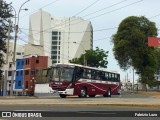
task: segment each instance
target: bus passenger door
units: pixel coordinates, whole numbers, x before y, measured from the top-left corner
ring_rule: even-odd
[[[82,69],[84,68],[80,68],[78,66],[75,70],[74,76],[73,79],[74,91],[74,95],[79,95],[80,94],[81,86],[82,85],[81,82],[84,70]]]

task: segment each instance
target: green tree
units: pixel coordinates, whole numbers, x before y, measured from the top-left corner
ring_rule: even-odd
[[[86,53],[81,55],[79,58],[74,58],[71,60],[68,61],[71,63],[72,63],[84,65],[84,55],[85,57],[85,61],[86,59],[87,66],[94,67],[100,67],[107,68],[108,61],[107,60],[108,55],[108,51],[104,51],[103,49],[98,49],[100,48],[96,47],[96,50],[86,50]]]
[[[11,15],[12,9],[11,10],[10,5],[5,2],[6,1],[0,0],[0,67],[1,69],[4,63],[4,58],[3,53],[7,52],[6,51],[6,40],[8,36],[7,35],[9,23],[9,18],[13,16],[12,13]],[[2,76],[3,70],[0,69],[0,81],[1,79],[2,81]],[[0,82],[1,84],[1,81]]]
[[[160,76],[160,49],[159,48],[155,48],[155,54],[157,62],[157,68],[156,75],[157,79],[156,77],[157,80],[159,76],[160,77],[159,74]],[[160,78],[159,78],[159,79],[160,79]]]
[[[157,66],[157,63],[155,53],[154,55],[155,49],[152,47],[148,47],[148,36],[157,36],[157,29],[154,22],[149,21],[146,17],[143,16],[139,17],[134,16],[130,16],[130,17],[125,18],[119,25],[117,33],[113,35],[113,39],[112,40],[114,44],[114,46],[113,50],[115,58],[118,62],[121,68],[125,70],[132,66],[137,71],[140,73],[141,81],[142,82],[144,87],[147,85],[145,84],[153,84],[151,83],[155,81],[154,77]]]

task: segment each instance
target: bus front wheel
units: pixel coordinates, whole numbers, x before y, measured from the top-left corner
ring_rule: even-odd
[[[80,92],[79,98],[80,97],[81,98],[85,98],[87,95],[87,91],[85,87],[83,87]]]
[[[61,94],[58,95],[62,98],[66,98],[67,95]]]
[[[108,89],[107,93],[102,95],[105,97],[111,97],[111,89]]]
[[[89,97],[95,97],[97,95],[89,95]]]

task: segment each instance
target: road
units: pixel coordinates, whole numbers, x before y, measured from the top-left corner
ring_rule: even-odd
[[[73,119],[80,120],[107,120],[113,119],[116,120],[151,120],[149,119],[155,120],[159,120],[159,118],[155,117],[133,117],[135,114],[138,111],[144,114],[148,114],[148,112],[149,112],[160,115],[160,95],[148,94],[137,94],[125,92],[121,94],[123,95],[112,96],[112,98],[105,98],[101,96],[97,96],[96,98],[87,98],[69,97],[62,99],[58,96],[48,96],[42,97],[44,96],[38,97],[10,97],[12,98],[2,97],[0,99],[0,111],[8,111],[21,113],[28,112],[42,112],[42,118],[37,118],[39,120],[44,119],[44,120],[48,119],[57,120],[75,120]],[[17,118],[19,119],[28,120],[28,119],[35,120],[36,118]],[[14,120],[18,120],[16,118],[9,118]],[[43,118],[45,117],[43,116],[49,116],[47,117]],[[128,116],[132,116],[132,117],[128,117]],[[5,119],[7,118],[3,118],[3,120]],[[142,106],[143,103],[143,108]],[[132,112],[127,112],[130,111]],[[53,117],[48,117],[51,116]],[[110,116],[112,117],[107,117]]]
[[[136,92],[134,93],[132,92],[122,91],[122,94],[120,95],[112,95],[113,98],[120,98],[118,97],[125,98],[147,98],[151,96],[147,94],[136,94]],[[53,96],[57,97],[55,96],[59,97],[60,96],[56,93],[52,94],[45,94],[43,93],[36,95],[40,97],[42,96],[46,97],[45,96],[47,97],[48,96]],[[102,97],[102,95],[100,96],[95,96],[98,97]]]

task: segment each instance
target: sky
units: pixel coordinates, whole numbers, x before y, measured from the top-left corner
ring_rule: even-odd
[[[106,50],[104,51],[109,51],[108,60],[108,65],[107,69],[110,70],[118,71],[121,75],[121,80],[123,80],[127,75],[128,73],[128,80],[132,82],[133,80],[133,72],[132,68],[126,71],[121,70],[118,65],[118,62],[115,60],[112,49],[113,49],[113,44],[111,41],[111,36],[117,32],[117,28],[123,19],[130,16],[143,16],[147,17],[150,21],[155,22],[158,29],[160,28],[160,0],[31,0],[22,6],[23,9],[27,8],[29,10],[27,11],[21,10],[19,16],[19,26],[20,28],[24,28],[22,32],[19,32],[19,37],[23,39],[27,42],[28,40],[28,36],[27,38],[29,26],[29,16],[34,13],[41,9],[48,12],[53,16],[62,17],[68,17],[77,16],[83,18],[84,20],[88,20],[91,21],[93,28],[93,49],[97,46],[100,48]],[[15,9],[17,14],[22,4],[28,0],[4,0],[8,3],[12,3],[12,5]],[[27,44],[19,40],[18,40],[19,45],[20,44]],[[135,75],[135,82],[138,77],[139,76]],[[15,14],[14,11],[13,14]]]

